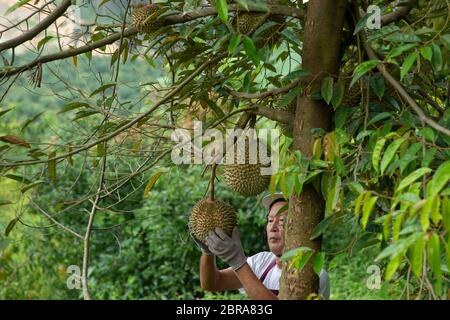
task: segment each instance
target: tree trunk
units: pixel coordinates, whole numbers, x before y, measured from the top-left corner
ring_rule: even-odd
[[[313,100],[309,98],[311,93],[320,89],[322,78],[331,75],[338,75],[340,51],[345,12],[347,8],[347,0],[312,0],[308,4],[304,35],[303,69],[309,70],[311,74],[301,86],[305,89],[302,95],[298,97],[296,113],[294,124],[294,148],[301,151],[304,156],[311,157],[313,139],[311,132],[311,128],[322,128],[329,132],[331,127],[333,115],[333,109],[322,100]],[[321,240],[310,240],[313,229],[324,217],[324,202],[322,197],[310,184],[303,188],[301,195],[291,195],[285,237],[285,251],[302,246],[310,247],[315,251],[320,251],[321,245]],[[319,279],[313,270],[312,259],[300,272],[294,268],[288,269],[288,263],[284,263],[280,287],[279,299],[306,299],[313,293],[318,293]]]

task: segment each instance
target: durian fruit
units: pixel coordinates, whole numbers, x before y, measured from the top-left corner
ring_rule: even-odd
[[[162,9],[161,5],[157,4],[148,4],[146,5],[136,5],[133,11],[132,18],[132,25],[140,32],[150,34],[156,31],[163,26],[163,20],[157,17],[162,13]]]
[[[233,229],[236,225],[237,221],[237,217],[235,209],[231,205],[219,200],[212,200],[209,198],[205,198],[196,203],[192,210],[189,219],[189,228],[193,235],[200,241],[205,242],[207,236],[210,231],[214,231],[215,228],[223,229],[229,236],[231,236]]]
[[[350,89],[350,84],[352,79],[352,75],[350,74],[346,74],[348,75],[341,75],[340,80],[343,83],[344,87],[344,94],[340,105],[343,106],[347,106],[352,107],[356,106],[360,103],[361,99],[361,94],[360,87],[358,83],[355,83]]]
[[[282,16],[271,15],[270,17],[266,18],[266,13],[262,12],[237,12],[235,17],[233,23],[237,32],[243,34],[247,34],[259,26],[263,24],[265,19],[278,23],[261,32],[263,33],[260,36],[262,45],[274,45],[278,39],[276,35],[278,30],[280,31],[281,26],[284,21],[284,17]],[[267,0],[267,5],[273,5],[278,4],[278,0]]]
[[[245,196],[255,196],[266,190],[270,183],[270,175],[261,174],[261,169],[270,167],[270,163],[266,164],[261,163],[261,159],[259,157],[259,152],[260,148],[266,148],[266,145],[262,143],[258,143],[259,139],[249,139],[245,136],[245,143],[238,143],[233,146],[234,150],[234,160],[232,164],[226,163],[230,161],[228,158],[223,167],[223,174],[225,182],[231,190]],[[266,156],[269,157],[269,152],[266,152]],[[238,158],[243,155],[242,159]],[[256,150],[256,154],[252,153]],[[256,147],[252,144],[256,144]]]
[[[283,123],[279,123],[279,126],[282,134],[288,137],[292,138],[293,136],[293,125],[292,123],[288,124]],[[279,110],[285,111],[290,113],[292,115],[292,119],[294,118],[296,110],[296,107],[297,99],[294,99],[288,106],[282,109],[280,108]]]

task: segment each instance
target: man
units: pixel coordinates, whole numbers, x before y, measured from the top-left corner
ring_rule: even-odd
[[[231,239],[223,230],[217,228],[215,232],[210,232],[205,244],[192,237],[203,252],[200,261],[200,282],[203,289],[209,291],[218,291],[233,290],[243,288],[250,299],[261,300],[277,299],[281,272],[281,263],[280,258],[283,252],[284,244],[284,228],[287,211],[279,212],[287,203],[281,194],[275,194],[274,199],[269,195],[262,199],[263,205],[268,211],[266,230],[268,245],[271,252],[261,252],[247,258],[244,253],[236,227],[233,231]],[[320,285],[319,294],[328,300],[330,294],[329,279],[326,271],[322,270],[320,276]],[[218,256],[231,267],[221,270],[217,269],[214,256]]]

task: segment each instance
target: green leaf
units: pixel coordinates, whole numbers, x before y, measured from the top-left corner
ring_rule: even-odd
[[[421,218],[420,216],[420,221],[422,228],[423,231],[427,231],[430,225],[430,215],[436,202],[437,198],[436,196],[431,196],[426,199],[422,209]]]
[[[148,196],[149,193],[159,178],[164,172],[159,172],[155,174],[150,178],[150,179],[147,184],[144,191],[143,196],[144,198]]]
[[[236,49],[239,45],[240,44],[241,36],[240,34],[236,34],[231,37],[228,48],[228,51],[230,55],[233,54]]]
[[[404,77],[409,71],[417,59],[418,58],[418,54],[415,50],[415,52],[412,52],[405,60],[401,68],[401,79],[402,81]]]
[[[249,9],[247,0],[235,0],[235,2],[242,6],[244,9],[248,11]]]
[[[260,62],[260,57],[254,44],[251,38],[245,36],[243,42],[245,51],[248,57],[250,57],[252,61],[256,67],[259,66]],[[222,0],[224,1],[226,0]]]
[[[218,13],[219,17],[225,25],[228,21],[228,10],[227,1],[225,0],[216,0],[216,6]]]
[[[307,263],[313,254],[313,252],[309,251],[308,251],[301,254],[297,258],[293,258],[293,262],[292,260],[291,265],[293,264],[294,265],[296,269],[301,271]]]
[[[74,117],[72,121],[75,121],[92,115],[100,113],[97,111],[91,110],[87,110],[85,111],[81,111],[77,112],[75,117]]]
[[[338,81],[338,82],[334,84],[333,91],[333,96],[331,100],[331,103],[334,109],[337,109],[340,105],[343,99],[345,92],[344,84],[342,82]]]
[[[363,229],[365,229],[367,225],[370,215],[375,204],[378,198],[379,197],[375,196],[368,199],[368,200],[364,202],[363,207],[363,212],[361,220],[361,224]]]
[[[437,149],[435,148],[431,148],[427,150],[425,155],[422,160],[421,166],[424,167],[428,167],[431,162],[436,154],[437,153]]]
[[[353,73],[353,77],[350,86],[351,87],[365,74],[370,71],[377,66],[380,62],[379,60],[369,60],[364,62],[356,67]]]
[[[412,245],[421,237],[423,237],[423,233],[413,233],[413,234],[406,238],[401,239],[391,244],[382,250],[375,260],[376,261],[378,261],[391,256],[396,256],[404,252],[405,251]]]
[[[416,170],[403,179],[399,184],[396,190],[396,192],[398,192],[410,185],[415,181],[420,178],[424,175],[431,172],[433,170],[429,168],[420,168]]]
[[[431,62],[432,60],[433,51],[431,46],[428,46],[420,48],[420,52],[424,59],[425,59]]]
[[[340,176],[345,176],[346,174],[345,164],[344,163],[342,159],[338,156],[337,155],[334,159],[334,166],[336,170],[336,173]]]
[[[333,89],[334,79],[331,77],[326,77],[322,80],[321,85],[321,93],[322,97],[328,105],[330,103],[333,96]]]
[[[320,276],[321,271],[323,268],[325,260],[325,253],[323,252],[319,252],[315,255],[313,263],[313,269],[315,273],[319,276]]]
[[[5,236],[8,236],[16,224],[19,220],[19,218],[14,218],[16,219],[11,220],[7,226],[5,230]]]
[[[442,206],[442,219],[445,230],[450,234],[450,198],[446,197],[443,197]]]
[[[283,80],[288,81],[296,80],[300,78],[302,78],[306,76],[310,75],[310,73],[308,70],[302,69],[300,70],[296,70],[291,72],[283,78]]]
[[[335,211],[337,204],[339,200],[341,188],[341,180],[340,176],[334,176],[331,180],[332,189],[328,192],[326,203],[326,207],[325,211],[328,215],[329,214]]]
[[[101,86],[97,89],[93,91],[90,95],[90,97],[91,97],[99,93],[103,92],[109,88],[110,88],[116,85],[116,83],[108,83],[110,84],[106,84]]]
[[[441,50],[439,46],[435,43],[433,43],[432,46],[433,55],[432,58],[432,65],[435,71],[439,71],[441,68],[443,63],[443,59]]]
[[[0,200],[0,206],[9,205],[10,204],[14,204],[10,201],[6,200]]]
[[[383,77],[379,75],[371,77],[371,86],[374,92],[377,96],[377,97],[381,99],[384,95],[385,91],[385,86]]]
[[[400,170],[403,174],[403,171],[407,168],[408,164],[416,158],[417,158],[416,154],[422,148],[422,144],[418,142],[411,145],[404,154],[399,161]]]
[[[101,142],[97,144],[97,157],[103,157],[105,153],[105,149],[106,145],[105,142]]]
[[[79,101],[74,101],[76,102],[72,102],[64,106],[58,113],[64,113],[78,108],[85,107],[90,108],[90,106],[88,103]]]
[[[423,237],[420,237],[416,242],[414,245],[412,252],[411,263],[411,269],[414,275],[419,278],[421,277],[423,260],[423,255],[425,246],[425,242]]]
[[[22,183],[30,184],[31,182],[31,181],[23,177],[18,175],[8,174],[4,176],[8,178],[19,182]]]
[[[300,253],[306,252],[310,252],[313,250],[310,248],[305,246],[302,246],[289,250],[282,255],[280,259],[282,262],[287,261],[293,258],[299,254]]]
[[[38,51],[49,41],[55,37],[50,35],[48,36],[47,36],[40,40],[37,45],[37,49]]]
[[[281,35],[289,42],[295,46],[299,47],[302,46],[302,43],[299,38],[298,35],[287,28],[285,28],[285,29],[281,31]]]
[[[418,45],[414,43],[415,44],[407,44],[396,47],[393,48],[386,58],[388,60],[389,60],[396,57],[400,55],[404,52],[416,47]]]
[[[383,120],[387,118],[392,117],[392,114],[388,112],[382,112],[380,113],[379,113],[368,122],[368,126],[369,126],[381,120]]]
[[[394,42],[405,42],[403,43],[412,42],[420,42],[421,40],[418,36],[413,33],[401,33],[399,32],[388,36],[384,38],[385,41]]]
[[[439,237],[436,233],[433,233],[428,242],[428,246],[427,247],[429,264],[436,280],[435,287],[437,294],[440,294],[441,288],[442,275],[441,270],[441,253]]]
[[[56,182],[57,178],[56,173],[56,160],[51,160],[49,161],[48,162],[48,174],[50,179],[54,182]],[[48,159],[55,158],[56,156],[56,151],[54,151],[50,153],[49,152]]]
[[[450,178],[450,160],[448,160],[440,165],[436,171],[433,177],[433,178],[427,187],[427,196],[431,196],[436,195],[440,192],[445,185],[449,182]]]
[[[103,1],[99,4],[98,8],[100,8],[104,5],[110,1],[112,0],[101,0]]]
[[[284,107],[290,104],[302,91],[303,90],[299,87],[292,89],[284,96],[279,105],[280,107]]]
[[[372,162],[373,168],[374,168],[376,173],[379,173],[379,166],[381,155],[381,153],[386,142],[386,139],[382,138],[378,140],[374,148],[372,156]]]
[[[32,0],[20,0],[15,4],[8,8],[5,12],[5,16],[8,15],[26,4]]]
[[[5,114],[12,110],[14,108],[11,108],[7,109],[0,111],[0,117],[1,117]]]
[[[367,26],[367,22],[368,20],[372,15],[368,13],[358,21],[356,25],[354,30],[354,34],[352,35],[355,35],[362,30]]]
[[[387,148],[381,161],[381,174],[382,176],[385,170],[391,162],[400,146],[405,142],[405,138],[400,138],[391,143]]]
[[[388,281],[390,281],[398,268],[400,264],[401,260],[401,255],[397,255],[391,259],[386,268],[385,279]]]
[[[37,181],[27,185],[20,189],[21,193],[24,193],[35,186],[45,182],[44,180],[39,180]]]
[[[21,131],[21,132],[33,122],[39,118],[44,112],[43,110],[42,112],[38,113],[35,115],[30,119],[25,122],[20,131]]]
[[[272,197],[273,198],[276,191],[276,187],[278,183],[279,177],[278,173],[271,176],[269,191]]]
[[[334,220],[336,216],[334,215],[330,215],[326,217],[325,217],[321,222],[314,227],[312,234],[310,239],[313,240],[317,238],[323,234],[323,232],[327,230],[327,229],[331,224]]]
[[[361,204],[366,202],[369,198],[371,193],[369,192],[361,192],[357,198],[355,203],[354,212],[355,216],[358,217],[360,213]]]

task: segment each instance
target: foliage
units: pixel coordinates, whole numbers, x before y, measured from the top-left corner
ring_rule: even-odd
[[[1,292],[4,297],[37,298],[55,297],[77,298],[80,292],[68,291],[63,280],[66,267],[81,262],[82,246],[73,236],[49,223],[33,202],[69,228],[83,234],[99,187],[99,200],[92,212],[97,211],[91,244],[90,284],[95,296],[101,298],[202,298],[204,293],[198,289],[197,267],[198,251],[187,237],[186,222],[189,209],[207,190],[207,179],[201,179],[200,168],[175,167],[168,159],[175,142],[170,139],[173,127],[193,130],[193,121],[201,120],[205,128],[216,127],[222,131],[235,126],[240,116],[256,105],[280,112],[300,94],[324,101],[334,115],[333,129],[313,128],[312,156],[293,149],[297,137],[281,139],[282,170],[272,177],[270,191],[280,189],[287,197],[301,193],[305,185],[312,184],[325,200],[325,218],[313,231],[313,238],[325,237],[321,253],[300,246],[283,257],[300,270],[312,258],[318,272],[323,265],[336,265],[337,275],[349,273],[346,264],[359,270],[336,284],[336,298],[351,298],[348,291],[364,273],[365,264],[373,262],[382,268],[384,281],[381,294],[365,295],[358,285],[357,296],[372,298],[446,298],[449,287],[450,251],[450,170],[449,45],[448,2],[420,0],[405,18],[372,30],[363,27],[368,18],[362,16],[346,22],[339,74],[325,76],[318,92],[309,92],[307,85],[297,82],[309,74],[301,67],[304,24],[299,18],[307,5],[291,1],[282,1],[297,16],[268,20],[247,34],[237,32],[226,1],[217,1],[218,15],[189,20],[186,10],[200,10],[200,2],[169,1],[163,3],[165,26],[153,33],[117,37],[125,20],[113,25],[97,25],[83,35],[85,41],[96,49],[64,60],[36,64],[17,76],[5,76],[12,70],[55,50],[60,35],[50,29],[36,38],[30,53],[19,56],[1,50],[3,64],[0,68],[2,91],[0,151],[2,184],[20,196],[2,194],[2,201],[10,214],[1,220],[6,234],[0,241],[2,263],[0,277],[9,279]],[[218,195],[239,208],[240,225],[246,234],[244,247],[261,250],[264,245],[260,232],[265,218],[254,200],[237,197],[218,184]],[[394,12],[392,6],[381,0],[375,2],[385,14]],[[356,88],[358,103],[345,103],[346,94]],[[364,1],[353,1],[352,15],[359,14],[358,5],[366,10]],[[274,127],[274,123],[258,119],[257,128]],[[118,45],[95,45],[115,36]],[[7,11],[22,10],[22,1]],[[266,94],[270,90],[281,90],[282,94]],[[333,228],[350,230],[332,233]],[[174,16],[182,22],[171,23]]]

